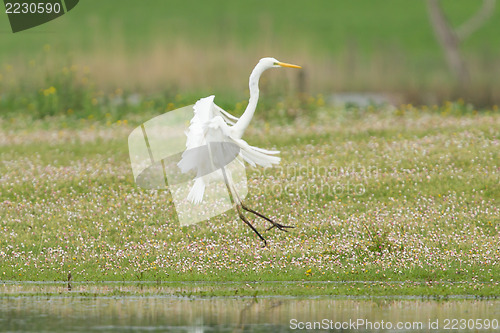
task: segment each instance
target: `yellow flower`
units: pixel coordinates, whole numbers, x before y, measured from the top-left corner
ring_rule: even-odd
[[[321,107],[325,105],[325,102],[322,94],[318,94],[317,96],[316,103],[318,107]]]
[[[47,96],[55,94],[57,90],[56,89],[56,88],[52,86],[47,89],[44,89],[43,92],[44,96]]]

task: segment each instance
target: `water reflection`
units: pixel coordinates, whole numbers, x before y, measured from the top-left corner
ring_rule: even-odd
[[[185,299],[161,297],[8,297],[0,298],[0,331],[83,332],[280,332],[302,331],[298,328],[307,328],[307,323],[318,322],[329,325],[330,331],[372,331],[376,329],[373,325],[379,325],[378,331],[428,331],[430,323],[438,322],[438,329],[443,330],[447,319],[482,319],[497,320],[497,326],[500,318],[500,301],[457,300],[444,302],[436,301],[401,300],[353,300],[270,298],[251,298],[229,299],[225,298],[199,299]],[[365,324],[360,326],[343,326],[338,323],[359,322],[364,319]],[[399,322],[407,325],[406,330],[404,325],[399,329],[395,328]],[[416,326],[410,327],[410,323],[421,323],[421,327]],[[383,320],[386,327],[379,326]],[[393,326],[388,330],[388,322]],[[366,327],[371,322],[372,328]]]

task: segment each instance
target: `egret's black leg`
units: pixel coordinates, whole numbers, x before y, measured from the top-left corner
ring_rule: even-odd
[[[266,216],[254,210],[247,207],[243,204],[241,199],[239,197],[237,192],[235,191],[234,195],[235,195],[238,200],[238,201],[243,209],[260,217],[268,221],[268,222],[272,223],[272,226],[265,230],[268,231],[272,229],[272,228],[276,227],[280,230],[287,232],[286,228],[294,228],[294,226],[286,226],[275,222]],[[227,177],[224,169],[223,171],[224,177],[226,182],[226,186],[227,186],[230,193],[232,193],[232,192],[228,183]],[[235,203],[232,201],[233,205]]]
[[[255,228],[246,218],[243,214],[241,210],[241,204],[236,204],[237,211],[239,216],[241,220],[249,226],[258,236],[264,243],[264,247],[268,246],[266,241],[263,237]],[[224,168],[220,168],[223,174],[226,186],[228,190],[231,203],[234,205],[235,203],[233,196],[233,193],[229,185],[229,184],[226,173]]]
[[[285,229],[292,228],[296,228],[293,226],[286,226],[275,222],[269,218],[262,214],[254,210],[249,208],[242,204],[241,203],[242,208],[247,211],[252,213],[266,220],[271,223],[272,223],[272,226],[265,230],[267,230],[267,231],[272,229],[272,228],[276,227],[280,230],[287,232],[288,230]]]
[[[241,219],[253,230],[264,243],[263,247],[265,247],[267,246],[267,242],[266,241],[263,237],[255,228],[246,218],[241,211],[240,205],[236,205],[237,209],[240,219]]]

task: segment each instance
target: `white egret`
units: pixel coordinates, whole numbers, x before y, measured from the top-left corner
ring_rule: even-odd
[[[302,68],[299,66],[281,62],[273,58],[267,57],[260,60],[251,73],[249,80],[249,86],[250,96],[248,104],[242,116],[238,118],[230,114],[215,104],[214,95],[198,100],[194,106],[194,114],[187,132],[186,150],[183,154],[181,160],[178,165],[182,172],[186,173],[191,169],[199,171],[187,199],[195,204],[202,202],[206,186],[214,178],[223,178],[228,190],[231,203],[235,205],[239,216],[260,238],[266,246],[266,241],[244,215],[242,209],[263,218],[272,224],[268,231],[274,227],[284,231],[288,228],[294,228],[277,223],[260,213],[245,206],[236,191],[230,172],[223,167],[227,164],[228,155],[231,160],[235,157],[234,151],[229,151],[231,146],[237,149],[237,154],[245,161],[253,166],[269,167],[280,162],[280,158],[276,156],[279,152],[250,146],[242,137],[252,118],[256,109],[259,97],[259,80],[263,72],[267,69],[281,67]],[[214,153],[211,143],[223,143],[218,146],[220,151]]]

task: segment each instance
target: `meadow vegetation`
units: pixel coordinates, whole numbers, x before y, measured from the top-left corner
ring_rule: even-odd
[[[495,39],[500,20],[494,18],[463,46],[475,82],[463,98],[445,101],[456,93],[454,82],[448,73],[426,17],[424,2],[386,1],[384,6],[367,1],[313,1],[308,3],[273,1],[262,7],[228,1],[198,2],[199,8],[171,0],[148,7],[137,1],[123,0],[118,8],[111,2],[85,0],[69,15],[27,33],[1,36],[0,57],[0,281],[65,281],[70,271],[75,283],[90,281],[171,281],[172,292],[184,297],[192,292],[176,285],[182,281],[208,281],[215,284],[197,290],[207,294],[228,295],[236,291],[247,296],[256,291],[246,287],[248,281],[262,281],[258,291],[266,294],[383,295],[460,295],[493,296],[499,295],[500,257],[500,114],[495,103],[500,92],[494,83],[500,72],[500,45],[487,42]],[[201,97],[216,93],[216,103],[237,116],[246,106],[248,74],[258,59],[266,54],[304,66],[305,77],[300,78],[297,71],[268,71],[261,82],[262,98],[247,137],[249,144],[281,150],[282,162],[278,168],[248,168],[249,192],[245,203],[280,222],[297,226],[289,232],[266,231],[269,246],[263,249],[252,231],[237,219],[234,210],[191,227],[179,227],[169,191],[144,191],[135,185],[128,155],[127,136],[135,127],[157,115],[194,102]],[[333,91],[389,92],[402,98],[398,106],[334,107],[328,101]],[[476,5],[469,1],[444,1],[453,22],[460,22]],[[239,285],[231,289],[217,286],[220,281],[233,281]],[[286,288],[271,281],[302,281]],[[267,227],[263,221],[253,220],[260,231]],[[428,103],[416,107],[406,100]],[[318,284],[318,281],[334,281],[342,284]]]
[[[248,131],[250,144],[281,149],[283,160],[279,167],[264,170],[251,168],[247,171],[249,183],[248,205],[296,228],[287,233],[272,231],[264,233],[270,245],[265,249],[252,231],[237,219],[234,211],[190,227],[179,227],[169,191],[148,191],[137,188],[132,177],[126,142],[128,133],[142,120],[134,118],[111,122],[79,119],[67,115],[41,120],[5,118],[0,125],[1,187],[0,273],[4,280],[22,280],[64,281],[71,270],[74,281],[194,281],[272,281],[281,280],[326,281],[403,281],[416,284],[416,290],[437,282],[451,285],[433,289],[445,294],[461,293],[487,295],[498,294],[500,247],[498,235],[500,226],[499,197],[499,113],[491,111],[478,111],[459,103],[449,103],[434,110],[404,106],[396,109],[318,108],[314,121],[305,116],[282,126],[259,118]],[[261,230],[267,225],[256,219],[254,224]],[[368,292],[373,286],[367,284],[362,289]],[[386,292],[399,292],[390,287]]]

